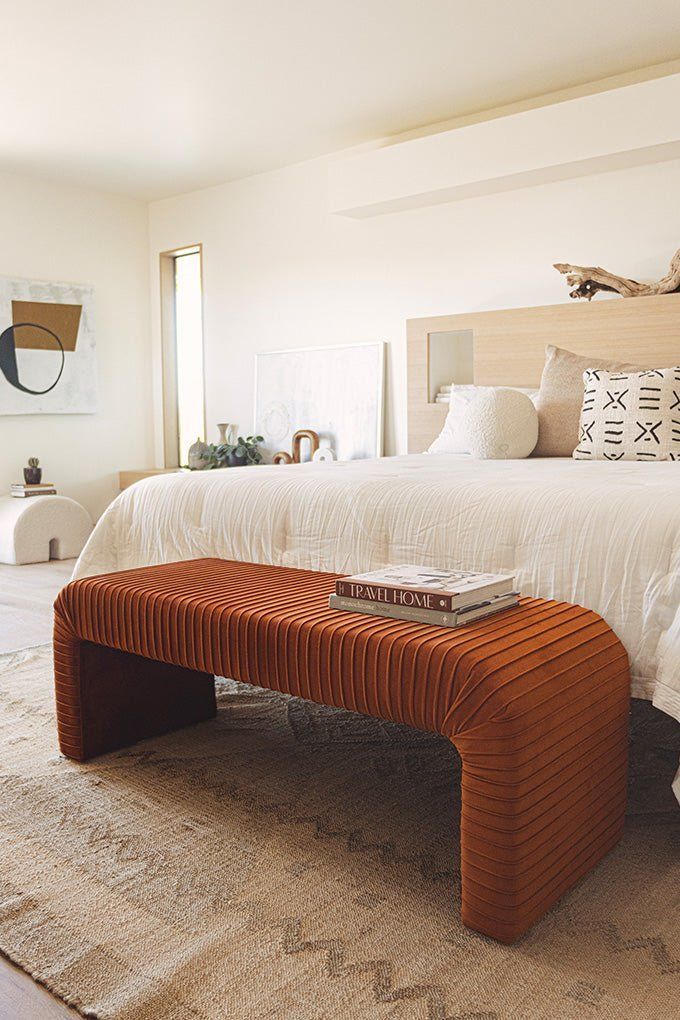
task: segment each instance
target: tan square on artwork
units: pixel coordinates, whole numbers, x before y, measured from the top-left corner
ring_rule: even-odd
[[[12,321],[14,325],[25,323],[45,327],[58,336],[65,351],[75,352],[82,310],[82,305],[45,302],[29,302],[12,300]],[[53,350],[55,345],[51,337],[42,330],[26,326],[15,331],[15,347],[19,349]]]

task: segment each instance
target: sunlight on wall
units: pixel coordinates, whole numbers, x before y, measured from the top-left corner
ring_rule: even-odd
[[[175,306],[179,451],[179,464],[187,464],[188,450],[197,437],[205,438],[202,309],[201,259],[200,252],[192,252],[175,257]]]

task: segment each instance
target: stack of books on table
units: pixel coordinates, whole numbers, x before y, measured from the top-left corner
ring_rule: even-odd
[[[33,496],[56,494],[56,489],[52,483],[29,484],[21,483],[12,483],[10,491],[11,496],[19,498],[25,498]]]
[[[515,589],[515,577],[510,575],[430,568],[425,566],[399,565],[368,573],[351,576],[336,580],[336,593],[330,595],[329,606],[335,609],[439,626],[454,627],[477,620],[516,606],[520,595]]]

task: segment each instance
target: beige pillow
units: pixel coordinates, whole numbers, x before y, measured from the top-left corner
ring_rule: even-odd
[[[642,371],[645,367],[594,357],[584,357],[551,345],[547,345],[545,362],[538,395],[535,404],[538,414],[539,435],[533,456],[546,457],[571,457],[579,439],[579,424],[584,391],[583,372],[590,368],[611,371]]]

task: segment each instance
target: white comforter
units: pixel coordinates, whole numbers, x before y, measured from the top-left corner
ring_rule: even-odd
[[[194,557],[213,556],[349,573],[405,562],[515,573],[522,592],[579,603],[600,613],[619,636],[630,655],[634,696],[652,699],[655,705],[680,720],[680,465],[675,463],[585,462],[568,459],[481,461],[451,455],[413,456],[338,463],[248,468],[159,476],[140,482],[120,495],[101,518],[76,566],[75,577]]]

